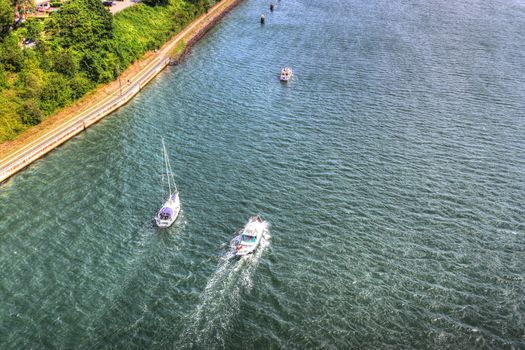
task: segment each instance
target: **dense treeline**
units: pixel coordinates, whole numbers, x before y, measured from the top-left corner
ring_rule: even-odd
[[[70,0],[63,4],[59,11],[46,18],[30,18],[19,27],[12,29],[12,16],[14,9],[11,0],[0,0],[0,142],[12,139],[30,126],[38,124],[47,116],[78,99],[101,83],[105,83],[115,79],[121,71],[147,51],[159,47],[167,40],[209,7],[212,0],[148,0],[120,12],[113,16],[102,4],[101,0]]]

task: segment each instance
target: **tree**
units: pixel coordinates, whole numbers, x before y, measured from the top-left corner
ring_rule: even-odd
[[[101,52],[90,52],[86,53],[80,63],[81,70],[87,73],[91,81],[99,83],[101,82],[104,83],[108,82],[116,78],[115,68],[119,62],[118,57],[114,54],[101,50]]]
[[[43,37],[39,37],[39,38],[36,42],[36,49],[35,51],[38,56],[38,62],[40,67],[45,71],[51,71],[54,65],[54,52],[53,44],[57,47],[56,43],[51,42],[47,40]]]
[[[44,22],[37,18],[31,18],[26,21],[26,25],[25,26],[27,30],[26,37],[28,39],[32,39],[30,40],[37,41],[40,37],[40,36],[44,29]]]
[[[41,108],[46,114],[50,114],[58,109],[67,105],[72,101],[72,92],[67,80],[63,75],[55,72],[46,73],[45,81],[41,93],[40,104]]]
[[[28,63],[21,71],[17,76],[15,84],[18,90],[18,94],[21,98],[26,99],[39,99],[41,94],[43,83],[44,85],[44,72],[40,69],[34,64]]]
[[[56,53],[52,56],[54,57],[53,61],[54,63],[53,70],[62,74],[69,77],[73,77],[77,73],[79,69],[79,56],[72,48],[67,50],[62,50]]]
[[[1,42],[9,31],[9,29],[13,22],[13,12],[14,10],[9,0],[0,0],[0,40]]]
[[[0,63],[4,65],[4,68],[8,71],[18,72],[22,68],[24,58],[22,50],[18,45],[18,37],[12,33],[8,33],[8,34],[3,40],[0,44]]]
[[[100,43],[112,37],[112,14],[105,8],[100,0],[70,0],[63,5],[60,10],[55,16],[55,23],[58,34],[55,38],[63,48],[73,47],[83,51],[94,50],[100,47]]]

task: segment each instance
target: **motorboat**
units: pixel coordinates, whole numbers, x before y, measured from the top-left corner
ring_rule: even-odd
[[[180,210],[180,204],[179,193],[176,186],[167,151],[163,139],[162,141],[163,150],[164,158],[164,163],[166,170],[166,174],[168,186],[168,195],[167,199],[164,204],[158,212],[155,218],[156,223],[159,228],[165,228],[170,227],[177,218],[179,214]]]
[[[234,241],[235,256],[240,257],[245,256],[255,251],[261,242],[262,236],[267,226],[266,221],[262,220],[261,215],[256,215],[251,217],[248,222]]]
[[[292,77],[292,73],[293,75],[291,68],[287,67],[286,67],[281,70],[280,79],[280,80],[284,82],[288,82]]]

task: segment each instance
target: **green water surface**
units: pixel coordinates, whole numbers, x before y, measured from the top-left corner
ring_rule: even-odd
[[[275,12],[269,13],[267,1],[247,0],[231,13],[195,47],[183,65],[166,70],[131,103],[28,168],[0,188],[0,349],[525,349],[525,6],[521,0],[414,1],[286,0],[275,2]],[[159,231],[151,220],[163,202],[161,137],[165,138],[182,203],[181,217],[169,230]],[[270,229],[256,255],[238,262],[227,259],[229,241],[255,212],[270,222]],[[291,66],[295,76],[289,84],[280,83],[277,76],[283,66]],[[266,25],[259,25],[259,14],[266,13]]]

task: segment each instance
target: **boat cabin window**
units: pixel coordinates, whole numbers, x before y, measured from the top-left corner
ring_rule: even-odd
[[[254,243],[256,242],[256,238],[255,236],[251,236],[249,235],[243,234],[241,238],[241,241],[249,243]]]

